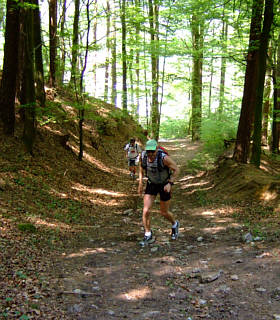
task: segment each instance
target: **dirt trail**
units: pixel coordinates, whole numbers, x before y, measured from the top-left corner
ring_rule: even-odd
[[[141,219],[141,202],[138,203],[138,209],[111,215],[110,219],[100,219],[95,227],[89,228],[89,238],[84,246],[72,252],[64,253],[55,266],[59,273],[56,283],[58,295],[57,301],[65,311],[65,319],[97,320],[124,319],[142,320],[155,319],[228,319],[249,320],[280,319],[280,289],[279,246],[264,241],[244,242],[242,237],[247,231],[231,217],[235,210],[229,205],[208,201],[199,192],[193,194],[194,190],[202,187],[206,188],[211,186],[211,182],[196,178],[186,172],[186,161],[194,156],[199,147],[184,140],[177,141],[164,143],[181,169],[180,178],[174,189],[172,204],[172,211],[181,224],[179,240],[171,242],[170,237],[170,226],[157,214],[158,202],[154,207],[152,226],[156,236],[156,242],[148,247],[142,248],[137,245],[143,234]],[[136,183],[126,180],[132,195],[136,193]]]

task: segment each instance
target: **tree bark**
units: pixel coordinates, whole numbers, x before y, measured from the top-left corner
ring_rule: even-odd
[[[49,0],[49,45],[50,65],[49,84],[52,88],[56,86],[56,73],[57,53],[57,0]]]
[[[41,22],[39,5],[39,1],[37,0],[33,0],[33,1],[36,6],[33,13],[34,13],[34,36],[35,58],[35,73],[36,93],[36,97],[39,102],[41,107],[45,107],[45,90],[44,71],[43,66],[42,47],[41,26]]]
[[[192,21],[192,33],[193,55],[193,59],[192,82],[192,115],[191,119],[192,123],[192,140],[195,141],[200,140],[201,130],[202,105],[202,75],[203,53],[202,54],[204,31],[203,22],[199,22],[199,19],[193,14]]]
[[[247,163],[250,150],[250,142],[252,131],[252,127],[254,120],[254,115],[256,100],[256,94],[257,82],[259,71],[259,50],[261,30],[262,16],[263,6],[264,0],[254,0],[252,6],[252,16],[251,20],[249,44],[247,57],[247,61],[243,94],[241,110],[235,147],[233,157],[236,162]]]
[[[78,73],[78,68],[77,63],[78,65],[79,41],[79,27],[80,7],[80,0],[75,0],[75,8],[74,17],[73,30],[72,49],[72,53],[71,72],[71,77],[70,82],[76,86],[76,77]]]
[[[19,37],[19,8],[16,3],[12,0],[7,0],[6,9],[6,25],[5,34],[4,57],[3,69],[1,85],[0,90],[0,117],[3,123],[3,128],[4,134],[9,135],[13,135],[15,127],[15,104],[16,86],[16,82],[18,70],[18,59]]]
[[[280,131],[280,36],[279,34],[278,40],[276,67],[274,67],[273,74],[274,93],[273,96],[273,113],[272,132],[272,148],[271,148],[273,153],[279,153]]]
[[[270,36],[270,32],[274,14],[273,15],[274,0],[265,0],[265,7],[263,23],[263,27],[261,35],[260,47],[259,52],[259,72],[257,82],[256,102],[255,115],[254,126],[253,143],[252,152],[251,163],[258,167],[260,166],[261,154],[261,143],[262,121],[262,112],[263,100],[264,84],[266,69],[267,56],[267,52],[268,44]]]
[[[36,100],[35,95],[34,72],[34,32],[33,9],[29,7],[24,9],[25,13],[24,14],[24,59],[23,78],[21,99],[22,106],[24,109],[24,123],[23,140],[27,150],[33,156],[33,146],[35,139],[35,112]],[[23,2],[30,4],[29,0]]]
[[[122,74],[123,72],[122,79],[122,108],[127,111],[127,61],[126,42],[126,0],[120,0],[121,13],[122,39]]]
[[[158,46],[158,32],[157,28],[158,24],[158,6],[157,1],[149,0],[149,16],[150,32],[151,54],[151,74],[152,90],[151,113],[151,137],[157,141],[159,137],[159,125],[160,121],[159,106],[158,94],[159,80],[159,69]]]

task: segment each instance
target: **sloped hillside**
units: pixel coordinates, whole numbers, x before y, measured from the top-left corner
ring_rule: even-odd
[[[122,147],[132,135],[140,141],[143,136],[141,127],[134,122],[131,117],[103,102],[92,99],[86,101],[84,129],[84,156],[82,161],[78,161],[79,145],[79,123],[77,118],[78,110],[70,96],[49,92],[47,106],[40,116],[33,157],[26,153],[21,137],[23,128],[17,119],[15,137],[7,137],[0,135],[0,247],[1,251],[0,276],[1,306],[0,315],[5,315],[10,319],[22,316],[30,307],[26,298],[27,293],[34,297],[38,304],[43,296],[48,296],[48,288],[51,284],[46,281],[46,272],[51,272],[52,268],[50,256],[69,245],[76,239],[82,240],[88,226],[97,224],[100,217],[109,223],[112,210],[120,210],[128,206],[128,197],[123,182],[128,176],[127,165]],[[55,319],[61,319],[59,312],[46,303],[40,306],[40,312],[45,309],[44,314],[48,314],[54,320],[52,311],[56,314]],[[33,314],[39,318],[41,317],[34,301]],[[29,313],[29,318],[33,315]]]

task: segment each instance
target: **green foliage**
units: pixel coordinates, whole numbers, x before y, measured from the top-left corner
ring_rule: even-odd
[[[203,120],[202,124],[201,139],[204,144],[204,152],[205,152],[214,157],[219,155],[223,152],[224,148],[224,139],[228,139],[235,138],[236,136],[237,125],[238,121],[237,117],[225,114],[218,117],[215,115]]]
[[[189,170],[189,171],[194,172],[204,170],[209,170],[213,168],[213,163],[215,162],[216,158],[215,156],[211,155],[211,153],[203,152],[199,152],[201,153],[197,153],[195,157],[187,162],[187,166]]]
[[[31,223],[21,223],[17,225],[18,229],[21,231],[31,233],[35,233],[37,230],[35,226]]]
[[[161,122],[160,131],[160,137],[163,138],[183,138],[187,136],[188,124],[186,120],[187,119],[181,119],[177,118],[173,119],[171,117],[167,117],[166,120],[165,120]]]

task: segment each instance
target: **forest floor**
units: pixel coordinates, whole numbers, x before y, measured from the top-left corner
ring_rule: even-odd
[[[79,192],[86,194],[89,205],[85,205],[90,214],[89,220],[79,221],[72,230],[66,222],[55,224],[41,218],[39,222],[55,230],[48,242],[48,246],[37,245],[39,233],[22,235],[23,231],[15,228],[16,212],[10,218],[8,204],[20,200],[11,191],[12,185],[7,187],[2,184],[0,198],[7,205],[1,207],[1,223],[0,227],[2,259],[1,263],[1,319],[59,319],[102,320],[121,319],[142,320],[157,319],[161,320],[182,319],[220,319],[257,320],[280,319],[280,276],[279,183],[280,169],[279,162],[262,162],[262,171],[249,166],[237,166],[227,159],[213,172],[191,172],[187,167],[187,161],[193,159],[202,146],[183,140],[176,140],[163,143],[180,167],[180,177],[174,186],[171,210],[180,222],[180,235],[177,241],[170,241],[170,225],[158,214],[159,205],[158,200],[153,208],[152,227],[157,241],[151,245],[143,248],[138,244],[143,236],[141,217],[142,201],[137,195],[137,181],[130,181],[123,154],[112,158],[112,172],[96,171],[96,176],[88,175],[89,167],[81,165],[75,167],[70,160],[65,161],[57,155],[58,163],[53,173],[61,175],[61,180],[51,187],[52,194],[62,197],[69,192],[74,200]],[[15,205],[13,210],[21,213],[29,198],[33,204],[37,193],[45,191],[45,186],[41,184],[41,190],[34,188],[34,180],[33,187],[27,187],[28,195]],[[55,231],[58,227],[73,235],[66,237],[62,246]],[[54,199],[48,209],[58,215],[64,204],[57,199],[54,207]],[[17,187],[24,187],[25,180],[14,180]],[[44,198],[46,203],[40,203],[46,211],[48,198]],[[81,210],[72,200],[73,210]],[[70,185],[62,179],[69,175]],[[25,207],[25,215],[34,223]],[[50,165],[39,162],[40,168]],[[50,183],[46,174],[44,183]],[[75,236],[78,229],[82,236]]]
[[[174,189],[171,210],[180,222],[180,238],[176,241],[170,241],[170,227],[158,213],[158,201],[154,207],[152,219],[152,225],[157,241],[148,247],[141,248],[138,243],[142,238],[141,207],[143,201],[136,196],[137,183],[124,178],[121,190],[126,189],[132,201],[129,208],[117,214],[102,215],[95,225],[88,228],[87,239],[77,248],[72,248],[63,254],[56,264],[58,301],[65,312],[65,317],[69,319],[93,320],[128,319],[146,320],[151,319],[222,319],[257,320],[280,319],[280,286],[279,207],[261,204],[254,201],[253,188],[245,191],[247,195],[240,200],[240,195],[234,198],[234,186],[238,185],[240,194],[245,187],[244,178],[240,172],[234,176],[217,178],[217,170],[211,174],[199,173],[193,174],[187,173],[186,164],[199,151],[200,146],[184,140],[177,140],[164,144],[180,167],[180,178]],[[249,170],[247,166],[247,177],[255,173],[254,180],[257,185],[259,171]],[[227,188],[216,186],[223,183],[228,180]],[[274,167],[274,174],[279,177],[279,168]],[[220,176],[223,170],[219,169]]]

